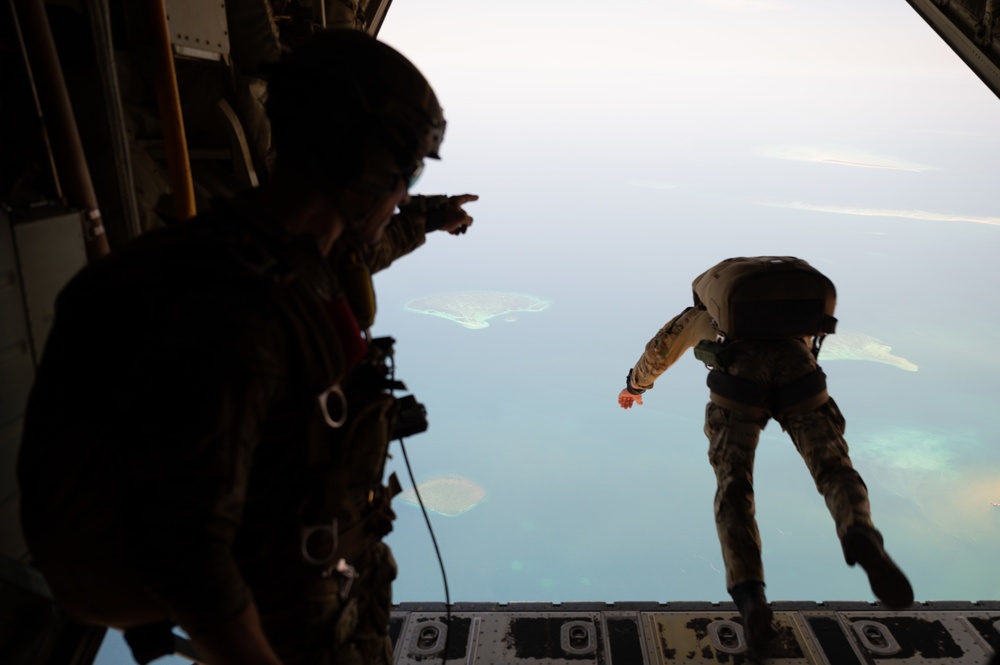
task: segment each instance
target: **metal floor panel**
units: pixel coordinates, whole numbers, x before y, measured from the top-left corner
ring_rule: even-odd
[[[393,607],[392,620],[396,665],[518,664],[531,665],[599,664],[606,665],[705,665],[724,662],[729,665],[898,665],[985,665],[1000,646],[1000,601],[967,602],[959,601],[918,603],[909,611],[890,611],[873,602],[771,602],[780,636],[765,659],[748,652],[740,618],[733,603],[684,602],[560,603],[458,603],[452,606],[450,637],[443,603],[406,603]]]

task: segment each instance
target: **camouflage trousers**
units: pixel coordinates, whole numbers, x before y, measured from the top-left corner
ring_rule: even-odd
[[[726,571],[727,590],[744,581],[764,581],[760,537],[755,518],[753,479],[754,456],[760,433],[768,420],[745,415],[710,402],[706,410],[705,433],[709,440],[709,458],[718,479],[714,505],[715,519]],[[839,538],[853,524],[872,525],[866,486],[850,461],[847,444],[843,437],[846,422],[832,398],[814,410],[782,417],[780,423],[790,436],[813,478],[835,522]]]
[[[389,633],[391,602],[391,583],[396,578],[397,567],[389,547],[379,541],[355,565],[359,576],[353,583],[347,600],[340,597],[343,578],[336,573],[329,579],[316,581],[316,586],[308,591],[303,601],[284,611],[263,613],[262,620],[266,633],[284,665],[391,665],[393,658],[393,647]]]

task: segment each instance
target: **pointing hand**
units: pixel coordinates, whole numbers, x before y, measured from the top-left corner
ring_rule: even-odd
[[[448,204],[445,213],[445,223],[439,228],[454,235],[458,235],[466,232],[467,228],[473,223],[473,218],[462,208],[467,203],[478,200],[478,195],[470,194],[464,194],[449,197]]]

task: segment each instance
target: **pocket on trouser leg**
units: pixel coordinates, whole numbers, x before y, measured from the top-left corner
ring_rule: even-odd
[[[827,415],[835,429],[842,437],[846,430],[846,420],[832,397],[827,402],[820,407]]]
[[[835,439],[840,441],[846,452],[846,443],[843,438],[846,428],[846,420],[834,400],[831,397],[828,401],[812,410],[796,414],[788,415],[783,418],[782,425],[783,429],[789,433],[798,446],[800,440],[810,440],[815,441]]]
[[[718,432],[724,428],[728,422],[728,413],[713,402],[708,402],[705,409],[705,422],[703,430],[709,441],[713,441],[716,437]]]
[[[734,465],[745,466],[752,469],[752,461],[763,424],[754,418],[747,418],[728,409],[710,402],[706,410],[706,420],[704,430],[709,442],[708,453],[709,460],[716,472]]]

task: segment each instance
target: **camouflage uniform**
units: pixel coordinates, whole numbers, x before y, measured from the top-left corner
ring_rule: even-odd
[[[834,401],[827,394],[816,360],[805,340],[801,339],[739,340],[727,346],[732,355],[725,369],[715,368],[710,373],[711,400],[706,408],[705,433],[709,440],[709,458],[717,477],[715,518],[725,564],[728,590],[745,581],[764,581],[760,538],[754,516],[753,460],[760,433],[770,418],[775,418],[792,439],[824,497],[841,537],[851,525],[872,526],[866,487],[849,460],[847,444],[843,437],[845,421]],[[647,345],[644,353],[630,373],[629,386],[641,390],[652,388],[655,380],[686,351],[702,339],[713,339],[716,334],[704,309],[690,308],[667,323]],[[722,389],[736,381],[737,391]],[[794,389],[805,381],[807,389]]]
[[[237,205],[140,238],[102,262],[87,267],[60,295],[56,318],[28,407],[18,472],[22,490],[22,520],[35,563],[46,576],[57,602],[80,621],[123,628],[162,623],[204,630],[239,615],[253,599],[269,639],[285,663],[389,663],[393,652],[388,633],[395,560],[380,539],[391,529],[393,489],[380,486],[395,404],[380,385],[367,383],[362,374],[368,355],[331,267],[324,265],[312,240],[293,237],[249,206]],[[303,527],[330,523],[335,516],[342,527],[329,564],[342,557],[358,571],[355,580],[303,559]],[[424,242],[424,216],[412,214],[393,221],[369,267],[375,271]],[[326,427],[315,396],[332,384],[342,384],[351,416],[341,432]]]
[[[393,645],[388,631],[391,606],[391,585],[396,573],[396,564],[388,546],[380,542],[373,545],[356,565],[363,574],[355,583],[360,591],[345,600],[340,597],[340,585],[335,578],[318,581],[301,601],[262,615],[261,619],[268,637],[284,665],[388,665],[393,660]]]

